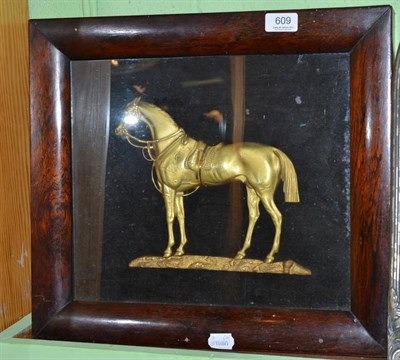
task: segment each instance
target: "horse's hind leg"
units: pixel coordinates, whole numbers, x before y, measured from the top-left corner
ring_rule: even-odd
[[[248,186],[247,187],[247,201],[249,213],[249,222],[246,237],[242,249],[236,254],[235,259],[243,259],[245,256],[248,249],[251,245],[252,234],[256,223],[258,219],[260,214],[259,209],[259,203],[260,199],[256,193],[255,190]]]
[[[177,249],[175,253],[175,255],[179,256],[184,254],[184,246],[186,245],[187,241],[186,233],[185,228],[185,216],[183,200],[183,194],[178,193],[176,196],[175,201],[175,213],[178,219],[180,230],[181,240],[180,245]]]
[[[280,212],[276,206],[273,199],[273,195],[268,194],[264,194],[261,198],[263,204],[266,210],[270,215],[274,224],[275,228],[275,234],[272,248],[266,258],[266,262],[270,263],[274,261],[274,255],[279,251],[281,231],[282,221],[282,216]]]

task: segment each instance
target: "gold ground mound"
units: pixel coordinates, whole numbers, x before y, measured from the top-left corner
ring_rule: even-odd
[[[184,255],[185,256],[159,257],[152,256],[138,258],[131,261],[129,267],[151,268],[188,269],[223,271],[246,272],[261,273],[289,274],[296,275],[311,275],[311,271],[291,260],[279,262],[267,263],[263,261],[254,259],[235,259],[223,257]]]

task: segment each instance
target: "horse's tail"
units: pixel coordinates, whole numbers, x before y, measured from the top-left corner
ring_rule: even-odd
[[[281,166],[281,178],[283,182],[283,191],[285,195],[285,202],[299,202],[298,182],[296,172],[293,164],[286,154],[279,150],[275,148],[273,151],[275,155],[279,158]]]

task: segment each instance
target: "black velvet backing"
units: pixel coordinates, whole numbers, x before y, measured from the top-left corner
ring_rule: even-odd
[[[245,94],[246,112],[244,140],[272,145],[284,151],[294,163],[298,175],[301,203],[284,203],[281,186],[275,195],[277,205],[283,215],[281,246],[276,260],[293,260],[313,271],[311,276],[278,275],[187,270],[134,269],[128,267],[130,260],[142,256],[161,256],[167,244],[166,218],[162,196],[153,186],[151,179],[151,163],[143,159],[142,152],[114,135],[114,131],[122,117],[125,105],[136,95],[132,85],[146,86],[144,98],[166,109],[191,137],[213,143],[231,141],[232,123],[230,57],[218,57],[154,59],[123,61],[113,69],[112,81],[110,139],[107,163],[102,280],[102,298],[106,301],[116,301],[246,306],[262,306],[322,309],[348,309],[350,305],[350,176],[349,58],[347,54],[311,54],[295,55],[246,56]],[[245,191],[229,185],[203,188],[185,199],[187,233],[189,241],[186,248],[188,254],[233,257],[243,242],[248,220]],[[272,245],[274,230],[270,217],[261,208],[261,215],[254,232],[252,246],[248,253],[248,258],[264,259]],[[214,109],[220,110],[228,123],[225,137],[219,130],[217,125],[204,117],[203,113]],[[234,192],[243,198],[239,210],[232,211],[232,196]],[[149,138],[148,132],[142,127],[137,129],[137,135]]]

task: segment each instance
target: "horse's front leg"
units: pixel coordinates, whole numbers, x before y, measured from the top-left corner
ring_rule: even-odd
[[[164,185],[163,184],[162,188],[166,211],[166,218],[168,230],[168,244],[163,256],[166,257],[170,257],[172,254],[172,248],[175,242],[174,238],[173,225],[175,217],[175,202],[176,194],[174,190]]]
[[[184,246],[186,245],[187,241],[186,233],[185,228],[185,216],[183,198],[183,193],[177,193],[175,199],[175,213],[178,219],[180,230],[181,240],[180,245],[177,249],[175,253],[175,255],[180,256],[184,254]]]

